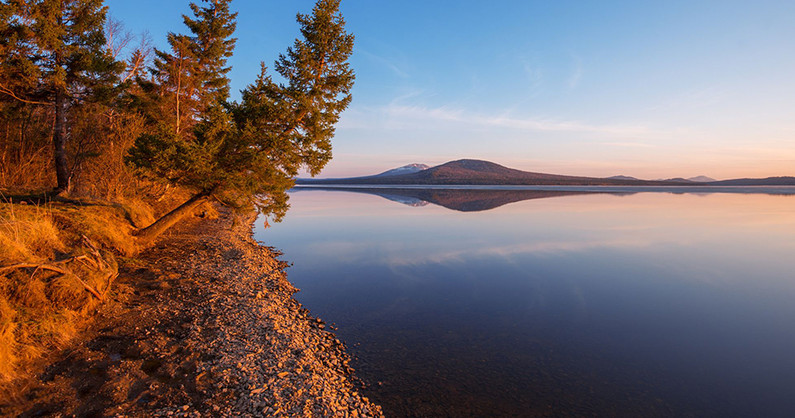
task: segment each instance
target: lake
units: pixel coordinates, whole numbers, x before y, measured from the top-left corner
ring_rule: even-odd
[[[295,297],[315,315],[337,326],[337,334],[347,345],[357,373],[368,385],[365,394],[381,404],[387,416],[795,416],[795,188],[735,190],[657,190],[635,194],[636,189],[565,188],[425,190],[424,189],[292,189],[291,208],[283,222],[264,229],[258,220],[255,238],[284,252],[283,259],[295,264],[288,269],[289,280],[302,290]]]

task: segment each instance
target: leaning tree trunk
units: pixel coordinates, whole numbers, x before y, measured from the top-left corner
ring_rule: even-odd
[[[65,145],[66,141],[65,130],[65,93],[63,89],[57,88],[55,94],[55,117],[53,137],[54,153],[54,158],[57,181],[57,186],[55,190],[57,193],[68,192],[70,188],[70,177],[66,157]]]
[[[136,233],[140,245],[145,246],[150,244],[160,235],[179,221],[191,213],[195,209],[203,203],[209,200],[212,191],[203,191],[193,197],[175,209],[160,218],[152,224]]]

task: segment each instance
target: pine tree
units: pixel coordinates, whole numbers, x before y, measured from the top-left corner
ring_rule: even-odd
[[[38,100],[34,91],[38,84],[40,69],[35,62],[36,49],[33,43],[33,34],[27,22],[30,13],[28,5],[23,0],[18,0],[0,4],[0,91],[2,101],[19,104],[33,104],[46,105],[47,103]]]
[[[229,98],[230,89],[229,85],[230,81],[226,75],[231,69],[227,64],[227,59],[232,56],[236,41],[232,36],[235,30],[237,13],[231,13],[229,9],[230,0],[203,0],[210,3],[208,7],[200,7],[192,3],[190,6],[196,18],[195,20],[184,15],[184,23],[194,35],[191,45],[192,52],[197,60],[193,75],[198,81],[200,88],[197,94],[198,102],[204,104],[225,103]]]
[[[189,4],[195,17],[183,16],[183,21],[192,35],[169,33],[167,39],[171,48],[170,52],[155,50],[156,57],[151,72],[152,80],[139,80],[148,97],[141,100],[148,103],[150,122],[162,131],[173,131],[177,139],[190,140],[193,134],[192,128],[199,122],[209,106],[225,103],[229,97],[229,80],[225,75],[231,70],[226,65],[227,59],[232,56],[236,39],[231,37],[234,32],[236,13],[231,13],[229,9],[230,0],[203,0],[207,7],[200,7],[194,3]]]
[[[190,47],[190,37],[169,32],[167,39],[171,47],[170,53],[155,49],[155,55],[154,66],[150,71],[153,77],[152,82],[144,82],[142,87],[144,91],[148,93],[151,110],[149,114],[151,121],[159,125],[159,129],[173,132],[178,137],[189,131],[192,124],[194,110],[199,106],[195,96],[198,89],[197,80],[191,77],[193,70],[197,65],[196,59]]]
[[[103,28],[107,10],[102,0],[16,0],[8,2],[9,9],[3,12],[3,16],[11,16],[10,22],[3,30],[13,34],[14,38],[6,38],[3,47],[3,73],[11,78],[22,76],[13,83],[4,77],[0,82],[0,92],[21,102],[29,104],[51,106],[54,114],[52,138],[57,182],[56,192],[69,191],[72,175],[67,159],[66,147],[69,134],[67,114],[72,107],[88,102],[100,102],[110,97],[124,67],[122,63],[115,61],[107,49]]]
[[[316,175],[331,158],[331,141],[340,113],[350,104],[354,75],[348,62],[353,46],[353,36],[345,32],[343,19],[339,12],[339,0],[318,0],[311,15],[297,14],[302,36],[279,58],[274,67],[287,83],[275,83],[264,68],[256,82],[244,90],[241,103],[220,104],[210,98],[223,96],[221,89],[204,98],[210,102],[193,129],[194,140],[180,141],[164,132],[142,136],[130,152],[129,161],[147,175],[181,185],[195,191],[194,197],[138,234],[142,240],[152,240],[204,201],[214,199],[238,207],[254,206],[262,213],[281,219],[288,207],[286,191],[294,184],[294,178],[302,168]],[[205,68],[225,68],[217,57],[214,64]]]
[[[254,142],[262,142],[262,133],[266,132],[269,139],[265,142],[275,144],[274,163],[289,176],[294,177],[302,166],[313,175],[317,174],[331,158],[331,142],[339,116],[351,101],[350,93],[355,77],[348,60],[352,52],[354,36],[345,32],[343,19],[339,12],[340,0],[319,0],[311,15],[298,14],[297,19],[301,26],[302,39],[297,39],[286,55],[281,54],[275,66],[277,72],[286,79],[287,84],[277,84],[268,76],[264,67],[256,83],[243,91],[243,100],[239,113],[239,121],[255,136]]]

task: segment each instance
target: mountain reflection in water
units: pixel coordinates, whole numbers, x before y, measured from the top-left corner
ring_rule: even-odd
[[[434,186],[412,185],[400,186],[331,185],[333,186],[295,186],[291,192],[315,190],[337,192],[359,193],[375,195],[410,206],[421,207],[430,203],[453,210],[465,212],[474,212],[490,210],[508,204],[528,200],[583,195],[607,194],[618,196],[627,196],[639,193],[664,193],[669,194],[707,196],[713,194],[729,194],[734,195],[755,194],[775,196],[795,196],[795,186],[608,186]]]
[[[304,188],[298,187],[293,190],[317,190],[362,193],[380,196],[389,200],[415,207],[425,206],[430,203],[453,210],[464,212],[473,212],[490,210],[507,204],[527,200],[600,193],[606,192],[588,191],[500,190],[486,189],[431,189],[409,188],[350,188],[340,187],[328,188],[318,187]],[[618,195],[627,193],[609,193]]]

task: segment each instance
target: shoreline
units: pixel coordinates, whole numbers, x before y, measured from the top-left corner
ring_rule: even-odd
[[[619,186],[611,185],[497,185],[475,184],[336,184],[297,184],[290,190],[415,190],[474,191],[480,190],[497,192],[502,191],[528,191],[609,193],[623,194],[632,193],[673,193],[677,194],[692,193],[696,194],[703,193],[765,194],[771,194],[790,195],[795,194],[795,185],[701,185],[697,184],[689,185],[658,185],[654,186],[632,185]]]
[[[49,358],[53,361],[29,383],[21,394],[0,403],[0,415],[53,416],[58,414],[148,416],[331,416],[382,417],[381,409],[358,391],[362,387],[349,364],[350,358],[343,345],[321,320],[314,317],[292,296],[298,290],[287,280],[286,263],[278,260],[273,250],[256,242],[251,235],[255,215],[240,217],[224,210],[218,219],[188,219],[155,246],[122,263],[117,301],[102,307],[94,322],[64,349]]]

